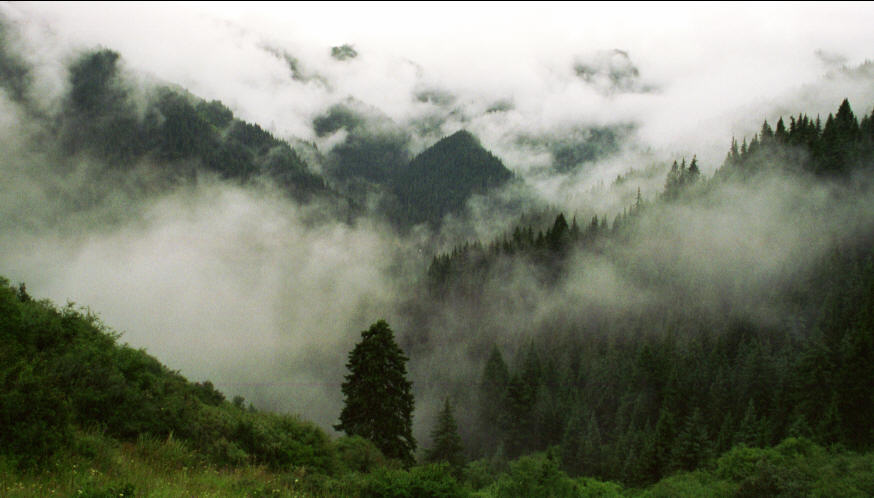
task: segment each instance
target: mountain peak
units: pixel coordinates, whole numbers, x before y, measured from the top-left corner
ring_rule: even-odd
[[[396,180],[394,189],[402,205],[407,206],[408,222],[417,223],[426,221],[438,225],[444,215],[462,210],[470,196],[501,185],[511,178],[512,174],[497,157],[483,147],[473,134],[465,130],[460,130],[449,136],[442,139],[415,157],[406,169]]]

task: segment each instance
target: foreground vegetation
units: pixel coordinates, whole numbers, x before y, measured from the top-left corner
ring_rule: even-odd
[[[522,457],[509,463],[483,460],[470,463],[458,480],[446,464],[432,464],[403,469],[386,462],[370,467],[368,472],[346,470],[329,475],[310,472],[305,466],[274,470],[262,465],[217,466],[206,462],[200,454],[178,439],[143,437],[134,442],[121,442],[98,432],[77,432],[71,447],[57,455],[43,468],[24,471],[14,468],[8,459],[0,463],[0,494],[11,497],[80,496],[93,497],[141,496],[164,497],[186,496],[393,497],[567,497],[798,496],[871,496],[874,492],[874,453],[860,454],[822,447],[805,439],[788,438],[774,448],[735,447],[698,471],[676,473],[646,488],[633,488],[588,477],[570,478],[561,468],[557,450]]]
[[[385,458],[373,443],[358,437],[330,438],[315,426],[291,416],[267,413],[244,407],[242,399],[229,402],[207,383],[191,383],[141,350],[117,344],[118,335],[105,328],[92,313],[32,299],[23,286],[14,287],[4,280],[0,289],[0,333],[2,337],[0,390],[0,492],[5,496],[357,496],[361,497],[404,496],[554,497],[597,496],[802,496],[869,496],[874,494],[874,453],[853,453],[838,447],[827,449],[805,438],[788,438],[773,448],[752,448],[740,443],[718,457],[703,460],[697,471],[674,473],[647,487],[633,488],[588,477],[570,478],[562,468],[562,449],[555,447],[509,461],[499,456],[455,466],[442,462],[405,467],[400,461]]]

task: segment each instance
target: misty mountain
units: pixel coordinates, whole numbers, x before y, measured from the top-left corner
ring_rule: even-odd
[[[259,176],[270,178],[297,200],[307,200],[313,196],[327,196],[331,194],[323,179],[313,172],[291,147],[257,125],[235,118],[231,110],[218,101],[206,102],[183,90],[165,86],[158,86],[147,91],[145,109],[137,110],[137,96],[121,72],[118,53],[106,49],[82,55],[70,68],[70,90],[59,118],[61,125],[61,139],[66,153],[94,155],[110,168],[118,170],[132,169],[135,164],[145,161],[153,165],[170,179],[193,179],[199,172],[217,174],[221,179],[248,182]]]
[[[569,130],[563,130],[559,133],[551,133],[540,135],[525,135],[518,137],[517,144],[533,151],[544,151],[552,157],[551,167],[561,173],[577,172],[584,168],[617,153],[633,131],[634,126],[630,124],[619,124],[612,126],[605,126],[575,127]]]
[[[333,147],[329,152],[325,169],[331,179],[354,195],[361,195],[358,191],[364,185],[370,184],[385,187],[390,185],[393,177],[408,163],[411,157],[409,147],[411,138],[408,133],[386,116],[354,100],[333,105],[313,120],[312,125],[317,137],[326,137],[341,132],[345,134],[344,140]]]
[[[31,69],[5,38],[0,40],[3,56],[0,65],[0,85],[30,118],[30,126],[23,130],[49,159],[41,168],[82,181],[88,177],[91,194],[84,199],[75,188],[65,189],[64,195],[78,198],[79,205],[92,206],[113,195],[114,190],[119,189],[137,197],[160,191],[181,183],[197,181],[198,176],[205,175],[241,184],[268,180],[299,203],[323,198],[338,206],[349,205],[297,153],[290,145],[259,126],[236,118],[231,110],[221,102],[203,100],[178,87],[152,82],[141,83],[138,76],[126,71],[119,53],[104,48],[80,54],[66,68],[66,87],[56,107],[35,101],[32,87],[38,84]]]
[[[342,133],[342,140],[327,153],[326,170],[329,177],[349,195],[365,205],[369,195],[381,196],[379,210],[399,227],[403,228],[424,222],[435,228],[440,225],[445,215],[460,213],[472,195],[485,193],[506,183],[513,175],[494,154],[485,149],[473,134],[463,129],[438,141],[413,158],[410,154],[412,134],[386,116],[355,101],[350,100],[332,106],[313,120],[313,127],[318,137],[328,137]]]
[[[560,43],[519,37],[457,48],[447,31],[421,43],[383,45],[328,18],[315,42],[305,30],[264,30],[207,16],[148,17],[168,7],[141,9],[143,24],[108,23],[72,44],[92,5],[0,4],[0,58],[0,274],[0,342],[0,427],[0,482],[19,483],[18,465],[47,465],[44,476],[65,483],[61,495],[86,484],[69,463],[109,470],[120,457],[162,450],[174,469],[265,472],[281,491],[304,496],[377,496],[440,480],[468,488],[444,496],[578,496],[592,483],[634,496],[663,479],[662,495],[711,495],[709,485],[738,496],[874,494],[870,478],[872,457],[846,454],[873,451],[874,317],[874,74],[869,63],[849,67],[871,33],[863,23],[809,30],[802,43],[836,48],[807,61],[794,42],[778,50],[754,28],[741,40],[735,25],[720,33],[693,11],[685,18],[656,5],[670,43],[649,33],[626,33],[595,16],[574,16]],[[382,317],[393,325],[415,398],[412,432],[427,462],[440,439],[456,441],[451,472],[445,466],[394,468],[365,438],[331,438],[343,403],[344,362],[361,328]],[[126,346],[89,311],[30,298],[28,290],[56,301],[86,302],[125,332]],[[774,18],[743,6],[738,26]],[[159,27],[167,34],[143,46],[140,35]],[[599,39],[579,26],[598,18]],[[136,492],[149,495],[152,484],[139,477]],[[96,9],[126,15],[125,8],[109,4]],[[72,25],[54,32],[53,14]],[[435,39],[447,53],[428,54]],[[361,45],[330,46],[347,38]]]
[[[765,121],[761,132],[739,146],[733,139],[725,162],[713,178],[702,178],[696,158],[676,160],[666,176],[664,191],[654,199],[638,199],[609,222],[603,214],[581,224],[559,213],[550,224],[521,224],[492,240],[470,240],[434,257],[428,271],[428,300],[419,301],[408,343],[414,358],[433,347],[434,335],[421,331],[436,328],[465,342],[467,354],[480,360],[480,393],[465,395],[463,379],[451,389],[465,413],[479,413],[462,432],[474,453],[521,455],[559,445],[567,473],[643,484],[679,470],[692,470],[735,444],[770,446],[789,436],[803,436],[866,450],[874,441],[863,419],[874,401],[859,389],[872,382],[871,359],[874,219],[869,205],[874,144],[870,116],[858,120],[845,99],[824,126],[802,114],[773,130]],[[501,328],[512,321],[521,336],[508,341]],[[451,309],[460,316],[440,316],[443,309]]]
[[[415,157],[392,181],[392,188],[398,199],[399,207],[398,217],[408,223],[426,222],[437,225],[446,214],[461,212],[471,195],[487,193],[491,189],[502,186],[513,178],[513,173],[507,169],[499,159],[483,147],[477,138],[467,131],[461,130],[439,141]]]

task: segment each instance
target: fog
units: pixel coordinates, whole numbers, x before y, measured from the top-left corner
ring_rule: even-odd
[[[874,8],[869,4],[806,5],[505,5],[479,4],[199,5],[17,3],[0,5],[6,54],[18,54],[31,68],[24,101],[6,87],[0,98],[0,169],[5,177],[0,192],[0,275],[26,283],[32,295],[89,306],[130,345],[141,347],[194,381],[210,380],[227,395],[242,395],[260,408],[300,413],[327,429],[338,420],[346,354],[372,322],[385,317],[411,350],[410,371],[417,397],[416,437],[425,442],[436,408],[448,391],[462,399],[481,373],[483,356],[495,342],[511,357],[529,334],[555,332],[555,323],[599,332],[644,308],[669,305],[677,295],[690,298],[695,309],[729,309],[738,316],[766,324],[785,324],[793,315],[773,296],[784,282],[828,251],[832,240],[874,220],[870,191],[848,193],[808,182],[770,176],[751,190],[723,189],[703,201],[650,209],[626,244],[571,255],[561,282],[549,286],[532,266],[506,261],[484,283],[483,305],[430,304],[425,324],[408,313],[433,253],[474,237],[486,242],[511,228],[525,207],[553,206],[585,224],[594,215],[611,219],[634,202],[638,187],[648,202],[662,191],[669,162],[696,154],[706,177],[720,166],[732,137],[750,136],[783,114],[827,115],[848,97],[858,116],[872,112],[874,73],[869,64]],[[268,184],[237,185],[211,178],[169,189],[120,188],[116,180],[95,183],[93,158],[66,158],[61,170],[42,115],[58,110],[67,90],[67,67],[78,53],[99,46],[119,51],[127,82],[141,95],[156,81],[180,86],[201,98],[221,100],[237,114],[294,143],[311,142],[319,151],[309,156],[314,171],[330,171],[361,146],[387,143],[408,158],[461,127],[471,131],[521,179],[501,191],[471,199],[468,212],[446,220],[439,235],[420,228],[402,236],[374,215],[341,221],[323,216],[326,205],[294,203]],[[350,44],[359,55],[341,60],[331,56],[331,47]],[[125,184],[152,185],[146,163]],[[339,125],[324,125],[334,109],[348,109]],[[617,175],[631,180],[613,185]]]

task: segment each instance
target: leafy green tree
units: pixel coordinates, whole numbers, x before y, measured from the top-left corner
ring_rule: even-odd
[[[394,334],[385,320],[380,320],[362,333],[362,339],[349,354],[347,366],[349,371],[342,386],[345,405],[340,414],[340,424],[333,426],[336,430],[345,432],[349,435],[358,435],[370,440],[388,457],[398,459],[409,465],[414,463],[413,453],[416,447],[416,442],[412,435],[412,414],[414,406],[414,399],[411,389],[412,384],[406,378],[406,363],[408,359],[394,340]]]
[[[453,413],[453,409],[448,398],[447,398],[442,409],[439,414],[436,426],[431,434],[432,442],[432,447],[426,451],[425,460],[430,463],[435,463],[444,462],[448,462],[457,475],[460,471],[464,464],[463,448],[461,439],[458,433],[458,428]]]

